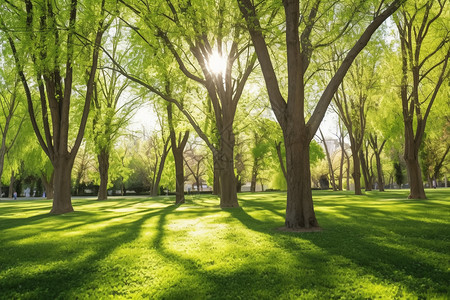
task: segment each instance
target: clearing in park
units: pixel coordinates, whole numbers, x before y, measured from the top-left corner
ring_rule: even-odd
[[[217,198],[209,195],[189,195],[184,206],[175,206],[173,197],[142,198],[113,198],[101,202],[85,198],[73,198],[75,213],[60,215],[47,214],[52,203],[47,200],[0,201],[0,299],[103,299],[107,298],[200,299],[332,299],[348,298],[369,299],[449,299],[450,293],[450,189],[427,190],[428,200],[407,200],[408,191],[368,192],[360,197],[347,192],[318,191],[313,193],[318,221],[323,230],[315,233],[295,233],[278,231],[284,221],[286,193],[238,194],[241,208],[219,209]]]

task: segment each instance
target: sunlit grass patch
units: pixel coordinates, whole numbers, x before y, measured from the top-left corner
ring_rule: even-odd
[[[97,201],[93,199],[74,199],[75,213],[57,216],[48,215],[52,203],[46,200],[0,202],[0,298],[61,299],[109,298],[200,299],[279,299],[380,298],[385,299],[448,298],[450,277],[450,190],[427,190],[428,200],[407,200],[407,191],[369,192],[362,196],[355,196],[348,192],[314,191],[316,215],[324,231],[316,233],[289,233],[275,230],[283,225],[286,193],[244,193],[239,195],[241,209],[219,209],[217,197],[205,195],[189,195],[184,206],[173,206],[173,197],[137,198],[113,198],[107,201]]]

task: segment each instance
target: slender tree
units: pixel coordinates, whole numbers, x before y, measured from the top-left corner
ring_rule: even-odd
[[[2,176],[5,161],[5,157],[14,145],[22,129],[22,125],[25,119],[25,114],[20,114],[19,107],[21,103],[18,89],[19,81],[15,80],[13,86],[9,86],[3,75],[3,90],[0,91],[0,133],[1,137],[0,152],[0,180]],[[2,193],[0,183],[0,196]]]
[[[449,77],[448,63],[450,55],[450,25],[448,21],[448,14],[449,4],[447,0],[428,1],[414,0],[406,3],[396,16],[395,20],[399,34],[401,50],[401,64],[402,68],[401,89],[400,93],[401,97],[405,140],[404,154],[410,187],[410,193],[409,198],[422,199],[426,198],[419,161],[419,151],[423,138],[428,118],[434,103],[439,94],[440,89],[445,79]]]

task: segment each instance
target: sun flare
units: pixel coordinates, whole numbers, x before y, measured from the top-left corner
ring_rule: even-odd
[[[214,51],[211,55],[208,60],[208,67],[210,72],[217,75],[224,74],[226,70],[227,66],[227,58],[222,56],[216,51]]]

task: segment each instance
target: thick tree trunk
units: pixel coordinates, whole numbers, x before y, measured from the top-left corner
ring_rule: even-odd
[[[109,160],[109,154],[107,150],[106,149],[102,149],[100,153],[97,157],[98,159],[100,178],[100,183],[98,195],[98,200],[107,200],[107,188],[108,182]]]
[[[220,187],[221,191],[220,198],[220,208],[240,207],[237,200],[236,179],[234,169],[234,152],[235,138],[231,128],[230,128],[223,131],[220,140],[219,161],[220,171]]]
[[[410,187],[410,194],[408,198],[413,199],[426,199],[426,195],[424,189],[421,172],[421,169],[419,163],[417,159],[406,159],[405,158],[408,175]]]
[[[293,129],[289,132],[284,133],[286,156],[287,188],[287,201],[285,227],[291,229],[305,229],[318,228],[319,226],[314,212],[311,188],[310,161],[309,154],[309,143],[308,139],[300,134],[300,130]]]
[[[54,168],[54,191],[53,206],[50,213],[55,214],[62,214],[74,211],[71,201],[71,173],[73,165],[73,161],[67,154],[67,157],[63,156],[56,157],[53,164]]]

